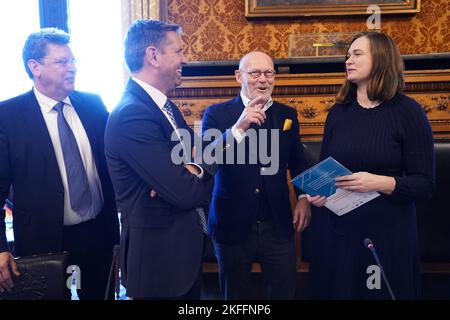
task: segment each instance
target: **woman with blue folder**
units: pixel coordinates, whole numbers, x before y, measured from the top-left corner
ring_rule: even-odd
[[[327,200],[324,196],[308,196],[308,200],[316,206],[311,223],[312,240],[311,273],[312,297],[319,299],[390,299],[394,296],[399,299],[414,299],[420,297],[420,267],[415,208],[414,200],[430,197],[434,187],[435,177],[434,151],[431,128],[422,107],[414,100],[401,93],[404,87],[403,62],[395,44],[388,35],[377,32],[356,34],[348,50],[346,64],[346,79],[337,96],[336,103],[331,109],[327,117],[321,152],[321,160],[331,156],[354,173],[336,178],[336,187],[355,192],[379,192],[380,196],[341,216],[336,215],[324,206]],[[368,247],[378,253],[379,261],[375,260]],[[364,246],[366,237],[373,241]],[[392,287],[390,291],[386,278]]]

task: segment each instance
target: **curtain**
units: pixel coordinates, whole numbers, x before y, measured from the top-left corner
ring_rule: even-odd
[[[148,19],[165,20],[166,16],[164,12],[166,7],[166,0],[122,0],[122,22],[124,31],[126,31],[129,25],[134,21],[140,19]]]
[[[41,28],[50,27],[55,27],[68,32],[68,23],[67,4],[67,0],[39,0],[39,4],[40,24]]]
[[[136,20],[141,19],[147,19],[166,20],[166,4],[167,0],[121,0],[122,4],[122,35],[124,39],[126,34],[126,33],[131,23]],[[124,69],[124,79],[126,79],[130,76],[128,70]]]

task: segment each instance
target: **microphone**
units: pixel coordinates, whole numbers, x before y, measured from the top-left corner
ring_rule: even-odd
[[[364,240],[364,244],[367,249],[369,249],[374,257],[377,264],[380,269],[381,273],[389,292],[392,300],[396,300],[386,275],[379,259],[374,246],[372,240],[368,238],[365,238]]]

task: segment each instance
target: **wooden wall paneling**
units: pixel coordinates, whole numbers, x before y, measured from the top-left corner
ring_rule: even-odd
[[[344,73],[325,73],[323,74],[297,74],[277,75],[273,98],[276,100],[296,108],[298,112],[301,128],[300,132],[303,139],[320,139],[322,134],[325,121],[329,108],[333,105],[335,95],[343,81]],[[450,70],[423,70],[419,71],[405,71],[406,86],[405,93],[421,103],[429,119],[436,137],[450,137]],[[208,76],[206,77],[185,77],[182,85],[170,94],[181,110],[189,125],[197,129],[205,110],[209,105],[233,98],[239,93],[239,85],[233,76]]]

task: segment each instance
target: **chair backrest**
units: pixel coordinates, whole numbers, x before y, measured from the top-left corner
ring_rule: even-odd
[[[321,149],[321,141],[304,141],[303,144],[305,153],[306,161],[307,161],[309,166],[311,166],[319,162]]]
[[[69,263],[69,256],[68,252],[60,252],[58,253],[51,253],[20,257],[16,259],[20,274],[21,275],[14,279],[14,285],[12,291],[0,293],[0,300],[70,300],[70,292],[67,286],[67,275],[66,271]]]
[[[304,148],[306,160],[308,163],[308,167],[312,166],[319,162],[321,149],[321,141],[303,141]],[[301,235],[301,262],[310,262],[311,239],[310,228],[306,228]],[[314,213],[314,207],[313,210]]]
[[[418,229],[421,253],[423,262],[450,262],[450,207],[449,203],[450,195],[450,139],[439,139],[434,142],[436,161],[436,188],[431,199],[427,201],[422,201],[417,203],[417,209]]]

